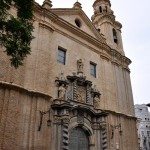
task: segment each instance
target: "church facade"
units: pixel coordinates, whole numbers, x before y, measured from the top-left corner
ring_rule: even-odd
[[[80,3],[76,2],[72,8],[53,8],[51,0],[44,0],[42,7],[34,1],[34,19],[33,17],[34,31],[33,36],[36,38],[31,42],[32,51],[31,55],[26,58],[23,66],[16,70],[11,67],[8,56],[0,48],[0,149],[5,150],[138,150],[138,144],[132,92],[130,80],[130,73],[129,64],[131,63],[130,59],[126,57],[123,48],[121,36],[121,31],[122,25],[117,21],[111,9],[111,5],[109,0],[95,0],[93,6],[94,12],[91,21],[83,11]],[[15,7],[11,9],[15,16]]]

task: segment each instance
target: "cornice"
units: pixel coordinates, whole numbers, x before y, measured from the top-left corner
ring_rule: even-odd
[[[51,99],[52,98],[49,94],[41,92],[42,91],[38,91],[27,89],[19,85],[12,83],[0,81],[0,86],[1,88],[5,88],[17,91],[24,93],[27,93],[28,95],[35,96],[43,97],[47,99]]]
[[[111,63],[116,66],[119,67],[121,66],[121,64],[115,61],[112,61]]]
[[[117,64],[129,71],[128,65],[131,63],[131,60],[126,57],[122,55],[117,51],[113,49],[110,48],[104,41],[100,35],[101,38],[97,39],[83,31],[84,30],[81,30],[77,27],[69,23],[52,12],[51,11],[41,7],[42,6],[36,5],[35,6],[35,7],[39,13],[43,16],[47,16],[53,23],[53,24],[57,24],[59,27],[63,27],[66,31],[70,31],[72,33],[76,36],[80,37],[84,40],[95,46],[99,49],[95,49],[83,42],[72,36],[61,30],[54,25],[52,26],[44,21],[40,21],[39,25],[47,28],[50,30],[58,32],[80,43],[81,44],[86,46],[97,53],[99,53],[101,57],[105,58],[108,60],[109,60],[115,64]],[[75,13],[76,12],[77,12],[81,14],[85,17],[84,12],[78,9],[73,9]],[[53,9],[53,11],[58,11],[62,13],[62,10],[64,9]],[[67,12],[71,11],[73,10],[71,9],[65,9]],[[110,15],[104,15],[111,19]],[[114,21],[116,22],[115,19]],[[70,12],[72,13],[74,12]],[[103,17],[104,19],[104,16]]]
[[[111,61],[115,64],[122,66],[122,68],[123,68],[129,71],[130,73],[130,69],[127,67],[131,64],[131,60],[128,58],[124,56],[123,56],[117,51],[113,49],[111,51]]]
[[[82,9],[70,8],[56,8],[48,9],[44,8],[37,3],[35,1],[34,6],[34,11],[38,13],[42,16],[46,16],[53,22],[59,25],[59,23],[65,23],[65,27],[66,29],[68,25],[70,29],[70,26],[72,26],[72,28],[76,28],[76,30],[80,30],[88,35],[87,33],[76,27],[63,19],[58,16],[59,14],[61,15],[66,13],[69,14],[69,13],[72,14],[80,15],[87,21],[94,33],[97,38],[97,40],[101,41],[102,43],[106,43],[106,39],[102,37],[96,29],[94,25],[92,24],[90,20],[86,15]],[[37,18],[36,15],[35,18]]]
[[[111,25],[114,25],[120,29],[122,28],[122,24],[119,22],[115,20],[115,16],[111,14],[101,14],[103,15],[99,14],[96,14],[95,16],[94,14],[93,23],[99,23],[97,24],[102,23],[100,25],[104,23],[105,22],[109,22],[113,24]],[[97,18],[99,19],[96,19]],[[95,20],[97,21],[94,21]]]
[[[113,21],[111,22],[115,21],[115,16],[111,13],[107,14],[109,13],[97,13],[93,15],[93,17],[92,21],[94,21],[97,17],[99,22],[100,19],[107,18],[111,20]]]
[[[112,63],[117,65],[120,66],[125,69],[129,72],[130,72],[130,69],[128,67],[129,64],[130,66],[131,60],[124,56],[123,56],[117,51],[108,47],[104,47],[106,46],[105,44],[97,45],[95,45],[99,43],[92,43],[93,45],[98,47],[98,49],[94,49],[94,48],[88,45],[84,42],[81,41],[76,38],[71,36],[64,32],[60,30],[55,28],[55,31],[58,32],[63,35],[70,38],[71,39],[87,47],[91,50],[95,52],[100,55],[100,57],[108,61],[112,62]]]
[[[69,35],[66,33],[56,28],[55,27],[55,31],[67,37],[80,44],[88,48],[94,52],[98,54],[100,53],[101,49],[103,46],[102,44],[97,46],[101,48],[97,49],[96,49],[90,46],[88,45],[90,44],[85,44],[87,43],[83,42],[80,40],[70,35]],[[93,44],[93,43],[92,42],[92,44]]]
[[[60,8],[62,9],[56,8],[55,8],[51,10],[52,12],[57,14],[58,15],[62,15],[60,16],[68,14],[66,15],[78,15],[82,16],[85,22],[87,22],[87,25],[90,25],[90,27],[93,31],[96,36],[101,39],[105,41],[105,40],[99,33],[98,31],[97,33],[97,30],[91,21],[87,16],[82,9],[70,8],[65,9],[67,8]],[[78,29],[80,30],[79,27]]]
[[[43,15],[47,15],[47,16],[52,19],[51,20],[51,21],[61,27],[62,27],[68,31],[69,31],[75,35],[76,35],[82,38],[88,42],[92,44],[96,45],[100,48],[104,48],[103,49],[105,48],[107,50],[111,48],[105,43],[102,42],[106,42],[105,41],[99,38],[97,39],[83,31],[84,30],[81,30],[77,27],[69,23],[63,19],[59,17],[56,17],[51,18],[51,17],[51,12],[50,14],[47,10],[43,10]]]
[[[42,18],[40,17],[45,15],[45,11],[48,11],[49,13],[49,15],[48,15],[50,19],[50,20],[54,20],[52,21],[57,20],[58,16],[53,13],[49,10],[48,10],[45,8],[44,8],[37,3],[35,1],[34,4],[33,9],[35,13],[34,12],[33,16],[34,14],[35,18],[37,18],[36,16],[35,12],[36,13],[38,13],[40,15],[39,20]]]
[[[109,114],[113,114],[119,116],[125,117],[125,118],[137,120],[137,118],[136,117],[132,115],[128,115],[121,112],[111,111],[113,110],[109,110],[105,109],[107,110],[103,109],[103,111],[108,112],[108,116]]]
[[[111,57],[108,55],[104,53],[100,53],[100,57],[105,60],[109,62],[110,60],[111,62]]]
[[[131,61],[130,59],[124,56],[123,56],[117,51],[113,49],[110,50],[112,51],[105,53],[103,51],[101,52],[100,53],[101,58],[111,62],[113,64],[119,67],[123,67],[121,68],[123,69],[130,73],[130,69],[127,67],[130,65]]]
[[[132,61],[128,58],[124,56],[122,58],[122,62],[125,67],[126,67],[132,63]]]
[[[51,9],[51,12],[59,16],[59,15],[63,15],[70,14],[74,15],[78,14],[82,12],[81,9],[71,8],[55,8]]]
[[[54,27],[50,24],[48,24],[44,21],[40,22],[39,21],[39,26],[43,28],[45,28],[51,32],[54,32],[55,31]]]
[[[84,21],[88,23],[87,24],[92,30],[94,34],[102,43],[106,43],[106,42],[105,38],[102,37],[96,29],[94,25],[92,24],[90,20],[86,15],[82,9],[70,8],[60,8],[62,9],[58,8],[54,8],[56,9],[51,9],[51,12],[57,15],[67,15],[65,14],[70,15],[68,14],[73,15],[77,15],[82,16]],[[84,31],[79,28],[76,29],[79,30]],[[69,23],[70,25],[74,27],[75,26]],[[61,17],[60,20],[61,18],[64,22],[65,20],[64,21]],[[67,20],[66,23],[68,24]]]
[[[93,43],[100,46],[100,47],[105,43],[101,42],[101,39],[96,39],[90,35],[83,31],[78,29],[77,27],[73,26],[72,25],[67,23],[62,20],[58,20],[58,25],[64,28],[72,33],[74,33],[74,34],[79,36],[80,37],[81,37],[85,40],[91,43],[92,44]]]
[[[130,69],[127,67],[123,67],[123,69],[129,73],[130,73]]]

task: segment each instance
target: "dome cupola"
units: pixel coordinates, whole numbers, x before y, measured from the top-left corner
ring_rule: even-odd
[[[91,19],[92,19],[92,21],[98,31],[101,34],[105,37],[107,43],[111,48],[116,50],[123,55],[124,55],[123,47],[122,42],[121,30],[122,26],[117,20],[116,22],[115,16],[112,10],[111,9],[111,5],[110,0],[95,0],[94,4],[93,5],[94,13]]]

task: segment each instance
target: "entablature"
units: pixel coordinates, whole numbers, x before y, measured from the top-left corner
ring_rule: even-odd
[[[130,73],[130,69],[127,67],[131,64],[131,60],[128,58],[124,56],[123,56],[117,51],[113,49],[111,49],[111,51],[104,52],[100,53],[101,58],[108,60],[106,61],[111,61],[112,63],[122,67],[123,68],[129,71]]]
[[[14,83],[4,82],[5,81],[0,81],[0,88],[2,88],[16,91],[26,94],[30,95],[31,96],[43,97],[44,98],[50,101],[51,97],[52,98],[49,94],[39,91],[25,88],[24,87]]]
[[[111,14],[97,14],[93,16],[95,17],[92,18],[94,24],[96,24],[100,25],[104,23],[104,22],[108,22],[114,26],[117,26],[115,27],[121,29],[122,28],[122,24],[119,22],[115,20],[115,16]]]

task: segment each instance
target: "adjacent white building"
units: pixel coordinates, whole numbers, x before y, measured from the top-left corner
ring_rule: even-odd
[[[150,150],[150,112],[148,111],[148,107],[144,104],[140,105],[135,105],[135,114],[138,119],[137,120],[138,135],[140,148],[142,150]]]

